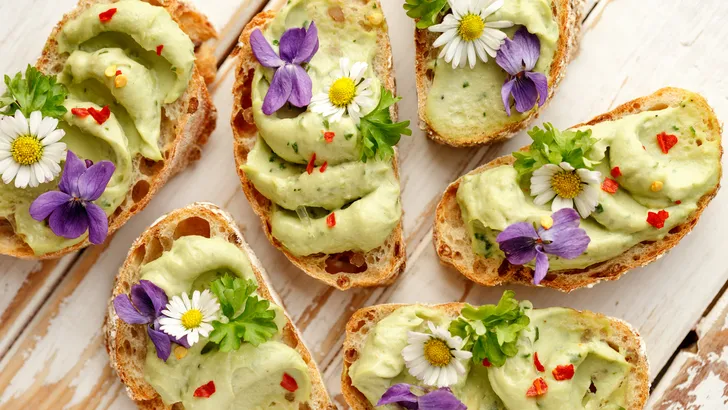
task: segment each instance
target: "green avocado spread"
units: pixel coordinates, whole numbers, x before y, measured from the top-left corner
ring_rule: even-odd
[[[186,410],[255,410],[278,409],[296,410],[309,401],[311,394],[311,383],[307,365],[299,353],[282,341],[282,330],[288,321],[282,309],[274,303],[270,304],[276,315],[275,321],[279,331],[272,339],[257,346],[244,342],[239,349],[229,352],[205,351],[206,339],[202,339],[188,350],[186,355],[178,359],[173,353],[166,362],[158,358],[153,342],[149,341],[144,369],[145,379],[160,395],[167,406],[181,402]],[[141,270],[141,279],[148,280],[160,287],[169,295],[189,294],[195,290],[209,289],[211,282],[226,274],[257,282],[250,263],[245,253],[236,246],[221,238],[208,238],[197,236],[188,236],[177,239],[170,250],[164,253],[157,259],[143,266]],[[208,397],[194,397],[195,389],[214,381],[215,393]],[[284,373],[295,379],[298,389],[293,393],[280,386]]]
[[[259,137],[242,168],[258,191],[273,202],[271,221],[272,234],[293,254],[301,256],[318,253],[331,254],[347,251],[366,252],[382,245],[401,219],[400,186],[390,160],[374,160],[360,162],[362,132],[349,116],[330,124],[319,114],[306,109],[284,108],[269,116],[262,113],[262,106],[274,71],[260,66],[254,74],[252,85],[252,110]],[[313,20],[318,28],[320,47],[306,68],[313,85],[313,95],[324,92],[333,72],[338,69],[340,58],[369,63],[364,77],[372,79],[373,100],[379,100],[381,83],[372,67],[378,50],[376,26],[383,24],[383,15],[374,2],[347,2],[343,4],[329,0],[290,0],[262,32],[276,50],[278,40],[288,28],[306,26]],[[307,166],[315,155],[313,172],[307,172]],[[335,225],[331,227],[326,218],[335,214]],[[326,131],[335,136],[329,141],[323,137]]]
[[[451,388],[454,395],[470,410],[551,410],[574,409],[595,410],[599,409],[618,410],[627,406],[627,377],[632,367],[625,359],[625,353],[617,351],[600,338],[599,333],[609,332],[609,322],[591,313],[562,308],[532,309],[529,302],[521,302],[530,320],[529,326],[520,332],[517,340],[518,354],[508,359],[502,367],[474,364],[472,360],[463,363],[466,371]],[[409,373],[401,352],[407,345],[408,331],[426,332],[428,322],[447,327],[455,318],[440,310],[420,305],[412,305],[398,309],[377,323],[369,332],[357,359],[348,370],[353,384],[372,404],[376,404],[390,386],[400,383],[422,385]],[[556,381],[552,372],[558,365],[574,365],[575,374],[572,379]],[[548,386],[547,394],[536,397],[528,397],[527,392],[536,378],[543,378]],[[533,357],[535,353],[546,370],[540,373],[535,366]],[[396,404],[377,408],[397,410]]]
[[[479,60],[475,67],[454,68],[442,59],[436,59],[430,62],[428,69],[432,74],[432,84],[427,96],[425,111],[429,126],[440,135],[454,140],[471,138],[475,135],[486,134],[491,131],[522,120],[528,113],[519,113],[512,108],[510,117],[506,114],[501,95],[501,89],[507,78],[507,73],[496,63],[494,58],[489,58],[486,64]],[[543,73],[548,77],[557,48],[559,37],[559,26],[553,14],[551,0],[509,0],[496,12],[485,20],[494,21],[504,20],[513,22],[515,27],[501,30],[511,39],[518,27],[525,27],[540,40],[541,50],[539,59],[533,71]]]
[[[116,11],[108,22],[102,22],[99,15],[112,7],[108,4],[96,4],[64,24],[57,37],[58,49],[64,62],[58,81],[68,87],[69,93],[64,105],[68,111],[58,123],[65,132],[62,142],[81,159],[89,159],[95,162],[106,160],[113,162],[117,169],[102,196],[95,202],[110,216],[126,198],[135,177],[135,164],[142,157],[155,161],[163,160],[160,137],[163,105],[175,102],[187,89],[195,60],[193,43],[164,8],[137,0],[123,0],[113,4]],[[30,217],[28,210],[34,199],[45,192],[57,189],[59,177],[55,180],[35,188],[18,189],[12,184],[0,184],[0,217],[11,221],[16,234],[22,238],[36,255],[51,253],[83,241],[87,234],[75,239],[66,239],[55,235],[45,223],[36,221]],[[79,117],[70,112],[75,108],[94,108],[99,111],[107,105],[112,115],[100,125],[92,116]],[[127,78],[126,84],[118,87],[116,81],[118,71]],[[159,56],[156,48],[163,45]],[[116,72],[110,72],[110,67],[116,67]]]
[[[604,178],[613,178],[620,184],[617,193],[611,194],[600,188],[597,209],[587,218],[581,219],[580,226],[591,239],[587,249],[581,256],[569,260],[549,255],[550,270],[579,269],[616,257],[640,242],[661,240],[673,228],[687,221],[697,209],[701,198],[715,189],[719,181],[721,148],[720,139],[713,136],[707,126],[701,106],[689,97],[679,105],[655,111],[647,111],[577,129],[590,131],[597,142],[586,156],[591,160],[600,162],[593,168]],[[457,193],[457,199],[476,253],[491,258],[504,258],[495,240],[499,232],[511,224],[524,221],[538,223],[543,216],[551,215],[551,203],[541,206],[535,205],[527,184],[519,184],[516,170],[510,165],[503,165],[463,177]],[[664,132],[677,136],[677,143],[665,154],[658,143],[657,135]],[[662,211],[670,213],[661,229],[648,223],[648,213]],[[615,178],[610,173],[617,166],[622,174]],[[656,182],[661,189],[654,189]]]

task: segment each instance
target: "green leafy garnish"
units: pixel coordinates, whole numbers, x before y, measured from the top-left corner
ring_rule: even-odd
[[[373,111],[361,118],[359,126],[362,134],[362,149],[361,160],[366,163],[369,158],[379,157],[385,159],[390,157],[394,152],[393,148],[399,141],[401,135],[411,135],[412,131],[408,128],[411,121],[402,121],[397,123],[393,123],[390,113],[390,107],[400,100],[402,97],[395,97],[386,88],[382,87],[380,100],[377,106]]]
[[[19,71],[12,79],[5,74],[6,91],[0,98],[0,113],[6,115],[14,115],[19,109],[27,119],[33,111],[40,111],[44,117],[52,117],[59,118],[68,111],[63,105],[68,92],[64,85],[57,83],[56,76],[47,76],[43,74],[34,67],[28,65],[24,77]]]
[[[555,128],[549,123],[544,123],[544,130],[536,126],[528,133],[534,141],[527,152],[519,151],[512,153],[516,159],[514,166],[520,178],[547,164],[559,164],[565,161],[575,168],[591,168],[595,163],[585,157],[589,152],[597,140],[591,137],[591,130],[581,131],[566,130],[562,132]]]
[[[414,19],[418,19],[416,26],[420,29],[424,29],[436,24],[439,15],[448,11],[450,7],[447,0],[407,0],[403,6],[406,11],[408,16]]]
[[[513,357],[518,353],[517,340],[520,332],[529,325],[530,319],[525,313],[524,309],[515,298],[515,292],[508,290],[503,295],[497,305],[484,305],[478,308],[468,305],[461,312],[461,317],[451,323],[449,330],[452,335],[461,337],[466,343],[463,349],[472,351],[474,363],[480,364],[487,358],[492,365],[498,367],[504,365],[507,358]]]
[[[251,280],[246,280],[225,275],[224,277],[216,280],[211,284],[211,290],[216,296],[220,304],[223,320],[213,322],[213,329],[208,340],[219,345],[220,351],[225,352],[236,350],[241,346],[241,341],[257,346],[273,337],[279,329],[274,320],[276,315],[274,311],[270,309],[270,302],[253,294],[258,286]]]

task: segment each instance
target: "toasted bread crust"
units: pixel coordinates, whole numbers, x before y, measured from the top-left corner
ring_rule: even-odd
[[[426,114],[426,103],[432,83],[432,77],[429,67],[430,62],[437,59],[439,50],[431,46],[437,38],[439,33],[433,33],[425,29],[415,29],[416,82],[418,93],[418,110],[420,128],[426,132],[427,136],[439,143],[457,147],[465,147],[493,143],[510,138],[520,131],[524,129],[535,119],[551,100],[565,74],[567,65],[575,55],[579,44],[585,0],[553,0],[552,7],[559,26],[559,38],[554,58],[549,74],[549,94],[545,104],[529,112],[527,116],[517,123],[511,123],[500,129],[476,133],[467,138],[455,138],[445,135],[441,135],[432,128],[430,121]]]
[[[184,2],[177,0],[144,0],[151,4],[164,7],[190,37],[196,47],[197,61],[187,91],[178,101],[163,107],[161,146],[165,159],[155,162],[149,161],[139,155],[132,160],[135,173],[132,186],[125,200],[109,219],[109,235],[116,231],[134,215],[142,210],[161,187],[172,177],[201,156],[201,150],[216,126],[217,112],[208,91],[206,81],[211,82],[215,79],[216,69],[212,48],[205,42],[216,37],[216,32],[206,17]],[[65,15],[52,32],[36,65],[39,70],[48,74],[56,74],[62,69],[66,56],[58,54],[56,37],[67,22],[75,18],[95,3],[113,3],[119,0],[80,0],[76,8]],[[32,250],[13,230],[3,229],[0,233],[0,253],[24,259],[53,259],[83,248],[91,244],[87,239],[75,245],[50,253],[38,256]],[[174,120],[164,113],[175,113]]]
[[[438,255],[443,264],[451,265],[471,280],[485,286],[514,283],[532,286],[533,270],[527,267],[512,265],[506,260],[482,257],[473,253],[470,238],[467,232],[456,196],[462,177],[447,187],[437,208],[433,240]],[[588,287],[605,280],[617,280],[629,270],[649,264],[660,257],[674,246],[692,230],[705,208],[720,188],[720,183],[698,201],[698,209],[686,222],[674,228],[661,240],[637,244],[616,258],[584,268],[549,272],[541,285],[567,292],[584,287]],[[651,110],[657,110],[680,104],[685,98],[692,98],[708,114],[705,122],[710,131],[720,138],[721,127],[712,109],[704,98],[688,91],[675,88],[663,88],[654,94],[631,101],[576,127],[592,125],[602,122],[615,120],[628,115]],[[472,171],[466,175],[476,174],[490,168],[513,163],[515,159],[511,154],[499,158]]]
[[[139,281],[141,268],[145,264],[157,258],[165,251],[170,249],[175,239],[189,235],[199,235],[209,237],[221,237],[236,245],[248,255],[259,285],[258,291],[261,296],[283,307],[281,300],[269,284],[267,273],[244,239],[231,216],[213,204],[205,203],[196,203],[163,216],[143,233],[133,244],[126,260],[118,274],[108,306],[104,325],[105,345],[110,358],[111,367],[115,369],[130,396],[141,409],[159,410],[172,408],[165,405],[153,387],[145,381],[143,371],[146,354],[147,338],[143,325],[131,326],[118,319],[112,302],[117,295],[130,293],[131,285]],[[312,398],[309,404],[310,410],[336,410],[327,392],[316,364],[286,311],[289,322],[283,330],[283,342],[297,350],[308,366],[312,384]],[[174,408],[183,408],[181,404],[174,404]]]
[[[234,103],[231,120],[234,136],[234,152],[238,173],[244,192],[256,214],[260,217],[263,228],[270,242],[277,248],[295,265],[309,275],[343,291],[352,287],[366,287],[392,284],[405,267],[405,245],[401,220],[389,236],[383,245],[363,255],[367,268],[363,273],[329,273],[326,269],[326,260],[339,258],[348,261],[352,257],[348,253],[332,255],[320,254],[300,257],[292,254],[272,235],[270,219],[272,202],[257,191],[240,167],[246,163],[248,154],[253,148],[258,137],[251,107],[251,86],[253,75],[258,64],[250,47],[249,38],[253,30],[265,28],[276,15],[276,11],[271,10],[258,14],[246,27],[240,37],[239,61],[236,73],[236,82],[233,89]],[[378,31],[378,51],[373,65],[384,86],[394,93],[395,85],[390,40],[384,23]],[[395,174],[399,178],[396,147],[393,162]],[[394,121],[397,117],[396,106],[391,112]]]
[[[628,410],[638,410],[643,408],[648,398],[650,386],[649,377],[649,367],[644,342],[637,331],[630,325],[622,320],[587,311],[577,311],[610,321],[610,331],[609,335],[603,328],[599,330],[600,337],[610,345],[625,350],[626,360],[634,366],[628,376],[628,384],[635,387],[628,390]],[[399,308],[406,306],[406,304],[385,304],[360,309],[352,315],[346,326],[346,335],[343,347],[342,393],[346,401],[353,410],[371,410],[375,408],[357,388],[352,385],[352,381],[348,374],[350,366],[358,359],[359,351],[363,348],[368,332],[381,320]],[[453,318],[457,317],[466,303],[449,303],[428,306],[445,312]]]

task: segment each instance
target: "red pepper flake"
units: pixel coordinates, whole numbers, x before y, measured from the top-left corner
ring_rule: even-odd
[[[492,365],[488,359],[486,358],[485,358],[482,363],[483,363],[483,366],[487,367],[491,367]]]
[[[539,378],[534,380],[533,384],[526,393],[526,397],[535,397],[540,396],[547,393],[548,390],[548,386],[546,382],[543,378]]]
[[[71,111],[72,114],[78,117],[83,118],[87,117],[89,114],[89,110],[85,108],[75,108],[71,109]]]
[[[118,76],[122,74],[122,71],[121,70],[117,70],[115,73],[116,76]]]
[[[573,378],[575,373],[575,369],[573,363],[568,365],[558,365],[552,372],[554,379],[558,381],[569,380]]]
[[[326,170],[328,166],[328,163],[326,162],[324,162],[321,166],[319,170],[320,170],[321,173],[324,173]]]
[[[206,384],[199,387],[195,390],[193,395],[194,397],[203,398],[208,398],[216,392],[216,388],[214,382],[215,381],[211,381]]]
[[[646,147],[644,145],[642,146],[643,150],[646,150]]]
[[[312,174],[315,167],[316,154],[314,152],[307,166],[306,170],[309,175]]]
[[[621,176],[623,176],[619,167],[615,167],[611,169],[611,174],[613,178],[617,178]]]
[[[669,217],[669,213],[664,210],[660,210],[658,213],[648,212],[647,222],[655,228],[660,229],[664,227],[664,223]]]
[[[108,106],[105,106],[99,111],[92,107],[88,107],[88,113],[93,117],[96,122],[100,125],[104,124],[109,118],[111,113]]]
[[[611,194],[615,194],[618,190],[619,186],[618,182],[614,180],[609,178],[605,178],[603,182],[601,187],[603,191],[604,191]]]
[[[674,135],[668,134],[664,132],[657,135],[657,141],[661,149],[664,154],[668,154],[669,150],[678,143],[678,138]]]
[[[156,48],[156,54],[160,57],[164,48],[164,45],[158,45]]]
[[[545,371],[545,367],[543,365],[540,361],[538,357],[538,352],[534,353],[534,364],[536,368],[539,372],[543,372]]]
[[[325,132],[324,133],[324,138],[327,143],[331,143],[333,140],[335,136],[335,133],[331,131],[327,131]]]
[[[332,212],[326,219],[327,226],[330,228],[333,228],[336,224],[336,222],[335,213]]]
[[[117,8],[112,8],[108,10],[99,14],[99,18],[102,23],[105,23],[110,21],[117,11]]]
[[[298,389],[298,385],[295,379],[287,373],[284,373],[280,385],[286,390],[293,393],[294,392]]]
[[[679,205],[683,202],[681,200],[677,200],[676,202],[675,200],[675,204]]]

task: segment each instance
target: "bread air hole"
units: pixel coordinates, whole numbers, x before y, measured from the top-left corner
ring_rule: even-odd
[[[148,176],[152,176],[158,174],[164,167],[164,161],[154,161],[147,158],[142,158],[139,164],[139,169],[142,174]]]
[[[331,274],[344,273],[360,273],[367,270],[367,265],[365,257],[361,254],[349,251],[329,256],[326,260],[325,265],[326,263],[325,271]]]
[[[142,201],[146,197],[150,190],[150,183],[145,180],[141,180],[136,183],[132,189],[132,199],[134,203],[138,203]]]
[[[358,351],[355,349],[347,349],[345,353],[345,360],[350,363],[354,362],[358,359],[359,355]]]
[[[206,220],[200,217],[189,217],[178,223],[175,229],[173,236],[175,240],[185,236],[201,236],[209,239],[211,235],[211,230],[210,223]]]

